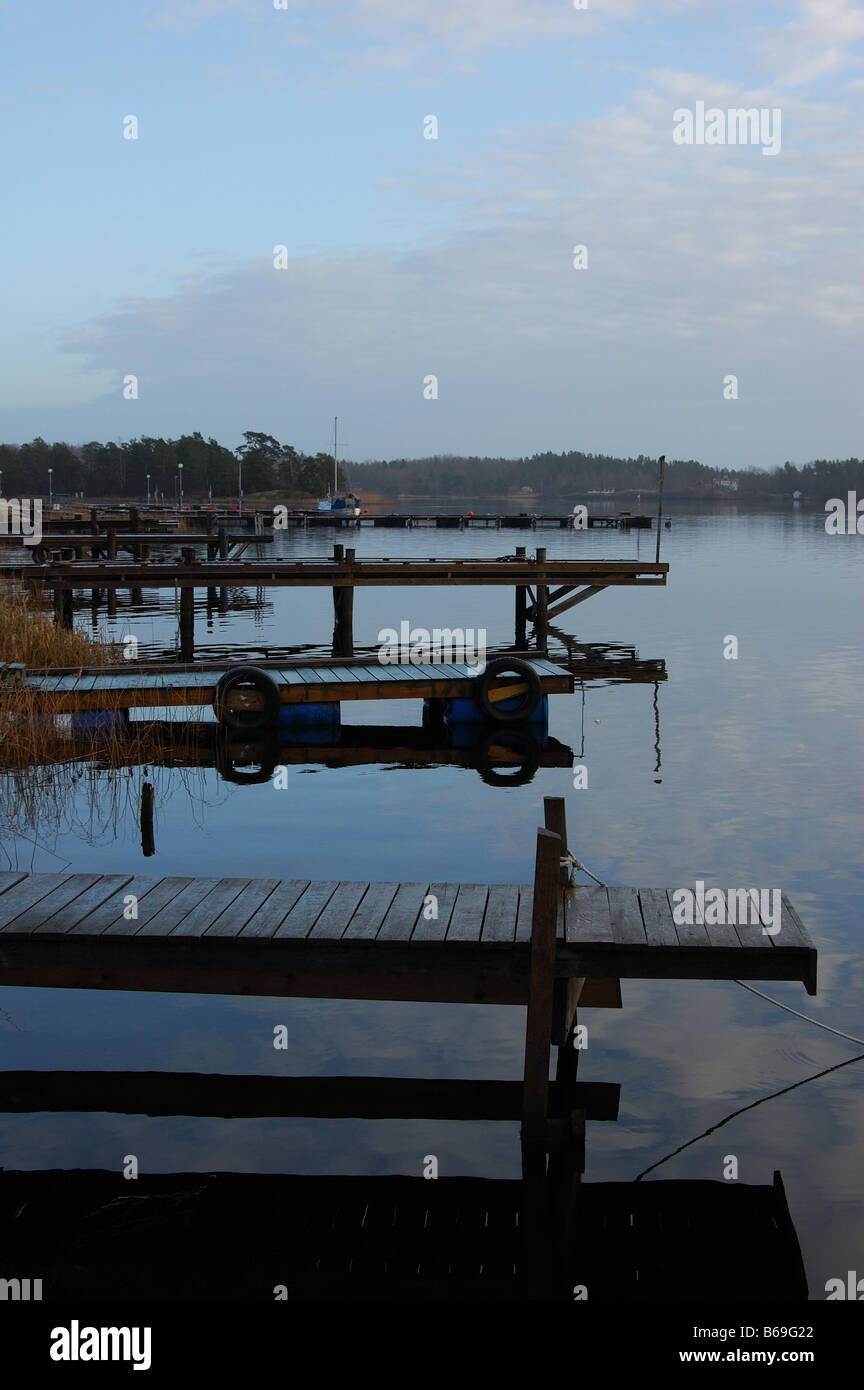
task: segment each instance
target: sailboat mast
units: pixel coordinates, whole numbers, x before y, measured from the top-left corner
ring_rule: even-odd
[[[338,417],[334,416],[334,485],[333,483],[334,497],[337,493],[338,487],[337,437],[338,421]]]

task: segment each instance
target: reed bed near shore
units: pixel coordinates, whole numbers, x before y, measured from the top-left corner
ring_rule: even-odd
[[[23,664],[33,668],[43,668],[99,666],[115,663],[122,659],[122,648],[116,644],[96,638],[76,630],[68,630],[54,623],[50,611],[33,596],[11,585],[1,584],[0,589],[0,661]]]
[[[124,821],[127,825],[139,815],[142,783],[155,783],[157,804],[164,804],[173,790],[183,790],[193,804],[193,815],[208,802],[205,796],[206,769],[160,769],[152,766],[165,741],[165,710],[158,711],[160,720],[109,718],[122,708],[122,693],[105,692],[104,711],[110,717],[101,720],[88,750],[88,733],[74,728],[70,715],[46,713],[44,697],[11,679],[4,686],[4,699],[0,714],[0,837],[3,841],[0,867],[22,867],[28,856],[27,845],[44,851],[57,836],[70,831],[90,843],[117,836]],[[124,650],[114,643],[55,626],[50,613],[38,601],[10,585],[0,586],[0,662],[20,662],[33,669],[97,667],[121,662]],[[177,709],[178,722],[185,720],[186,711]]]

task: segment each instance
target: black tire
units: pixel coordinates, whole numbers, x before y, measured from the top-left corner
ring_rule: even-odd
[[[277,739],[272,735],[250,742],[240,742],[231,739],[227,730],[220,730],[216,739],[214,751],[214,764],[223,780],[238,785],[249,785],[262,784],[270,781],[278,764],[279,750]]]
[[[542,690],[537,672],[525,662],[515,658],[499,657],[488,663],[483,673],[475,682],[474,697],[488,719],[496,723],[512,724],[524,722],[534,714],[542,697]],[[491,698],[491,692],[497,677],[505,673],[515,674],[527,687],[519,703],[508,709],[500,709],[500,703]]]
[[[41,544],[34,547],[31,553],[33,563],[39,565],[45,564],[49,558],[49,552],[47,547]]]
[[[276,723],[281,707],[281,696],[279,688],[269,673],[253,666],[241,666],[226,672],[220,679],[214,692],[213,707],[216,717],[224,727],[250,732],[272,727]],[[240,687],[252,688],[264,696],[264,708],[259,711],[242,711],[230,709],[227,702],[228,695]]]
[[[525,728],[510,728],[505,731],[489,733],[478,748],[476,756],[477,769],[483,782],[492,786],[517,787],[531,783],[540,765],[541,753],[541,743],[532,732]],[[493,747],[500,744],[515,750],[520,757],[520,763],[508,772],[498,771],[492,763],[490,755]]]

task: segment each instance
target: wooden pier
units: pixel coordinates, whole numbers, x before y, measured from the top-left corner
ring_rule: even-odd
[[[333,655],[350,656],[354,652],[353,619],[354,591],[359,588],[401,586],[442,587],[513,587],[515,592],[515,644],[521,649],[527,645],[527,624],[532,622],[537,650],[546,650],[549,623],[557,616],[609,587],[665,586],[669,565],[660,561],[548,559],[544,547],[528,558],[525,547],[517,548],[514,555],[492,559],[358,559],[355,550],[335,544],[332,558],[279,561],[196,561],[190,552],[179,562],[64,562],[40,566],[0,566],[0,576],[23,581],[35,589],[53,591],[56,621],[70,628],[73,621],[72,595],[75,590],[179,589],[181,650],[188,660],[194,644],[194,589],[244,585],[278,587],[331,587],[334,607]]]
[[[0,877],[0,984],[305,996],[527,1004],[537,993],[536,1037],[552,1040],[552,985],[636,978],[798,980],[815,993],[816,949],[785,896],[779,933],[771,937],[758,925],[675,925],[667,890],[561,885],[562,836],[540,830],[534,884],[313,882],[303,879],[186,878],[131,875],[3,873]],[[126,917],[129,894],[135,896],[137,917]],[[557,801],[548,798],[547,816],[554,824]],[[537,1072],[535,1091],[546,1083]]]
[[[544,514],[528,513],[478,513],[468,510],[461,513],[397,512],[364,513],[356,517],[338,512],[324,512],[296,509],[279,518],[279,529],[347,528],[359,529],[366,527],[389,529],[442,529],[462,531],[472,529],[511,529],[522,530],[555,529],[562,530],[605,529],[609,530],[652,529],[653,519],[650,515],[622,512],[614,515],[602,513],[588,515],[583,522],[577,521],[573,513]],[[275,525],[274,514],[265,509],[263,519],[265,526]]]
[[[38,545],[26,547],[22,536],[0,532],[0,546],[28,549],[32,564],[41,565],[83,560],[116,559],[120,551],[124,551],[136,561],[148,561],[151,548],[188,548],[193,551],[197,547],[206,546],[209,559],[235,560],[242,557],[250,545],[273,544],[274,533],[255,535],[244,533],[212,532],[128,532],[112,529],[104,533],[68,532],[53,532],[46,534]]]
[[[13,710],[21,704],[21,691],[44,712],[53,714],[127,709],[213,705],[223,722],[255,728],[255,717],[261,715],[261,724],[274,723],[278,708],[268,717],[266,685],[285,707],[334,704],[350,701],[421,699],[441,701],[475,697],[479,684],[488,685],[490,701],[502,707],[518,697],[527,702],[529,694],[519,672],[533,673],[538,698],[553,693],[571,693],[576,679],[567,670],[533,654],[502,659],[513,673],[487,680],[477,667],[463,662],[383,664],[372,660],[366,665],[350,661],[263,668],[236,667],[154,668],[130,664],[105,668],[95,667],[61,673],[56,670],[28,674],[0,686],[0,707]],[[220,695],[226,677],[256,670],[263,679],[257,686],[250,680]],[[522,722],[538,708],[536,700],[532,709],[525,705],[512,722]]]
[[[668,895],[663,890],[570,886],[563,800],[547,797],[532,884],[379,883],[14,873],[0,874],[0,985],[527,1005],[523,1083],[345,1078],[162,1077],[154,1075],[0,1073],[0,1107],[8,1112],[109,1109],[150,1114],[373,1116],[521,1119],[522,1182],[452,1178],[245,1178],[227,1175],[144,1177],[135,1200],[153,1199],[143,1231],[152,1245],[161,1214],[184,1209],[183,1239],[217,1228],[223,1245],[226,1204],[237,1213],[240,1190],[265,1201],[254,1213],[247,1205],[238,1232],[287,1223],[281,1243],[286,1278],[270,1273],[259,1293],[260,1250],[240,1296],[271,1298],[276,1283],[296,1297],[452,1297],[570,1298],[574,1274],[600,1296],[676,1297],[677,1285],[698,1297],[692,1264],[710,1231],[713,1258],[741,1298],[766,1279],[773,1295],[807,1297],[800,1254],[779,1177],[771,1190],[716,1183],[652,1184],[631,1197],[616,1183],[583,1194],[585,1127],[590,1120],[615,1120],[618,1086],[577,1082],[576,1007],[621,1007],[620,978],[800,980],[814,993],[817,952],[785,897],[779,934],[771,937],[755,927],[675,926]],[[0,1174],[3,1209],[28,1213],[23,1223],[0,1224],[6,1249],[50,1262],[55,1297],[66,1290],[69,1273],[57,1264],[84,1231],[90,1254],[75,1263],[76,1291],[99,1297],[126,1262],[147,1275],[116,1204],[124,1195],[120,1174]],[[202,1296],[201,1268],[172,1297]],[[609,1240],[626,1240],[627,1264],[616,1266]],[[669,1269],[667,1225],[674,1231],[675,1268]],[[558,1045],[555,1081],[548,1079],[552,1045]],[[580,1222],[587,1216],[592,1239],[579,1243]]]

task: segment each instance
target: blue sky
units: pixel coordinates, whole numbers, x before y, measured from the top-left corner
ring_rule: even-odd
[[[709,465],[762,465],[860,453],[862,275],[860,121],[864,9],[842,0],[774,4],[681,0],[592,0],[579,12],[564,0],[313,0],[202,0],[34,5],[0,0],[2,162],[6,197],[0,235],[5,330],[0,351],[0,438],[80,441],[199,430],[235,447],[245,429],[264,429],[306,451],[326,448],[338,412],[347,455],[357,459],[447,452],[514,455],[564,448],[702,458]],[[767,158],[758,146],[677,146],[672,139],[674,110],[706,106],[781,109],[782,149]],[[123,377],[139,377],[139,399],[123,400]],[[588,269],[572,268],[573,245],[588,246]],[[138,117],[139,139],[123,139],[125,116]],[[426,115],[438,117],[438,140],[422,138]],[[423,399],[426,375],[438,376],[438,399]],[[738,399],[723,399],[726,375],[738,376]],[[288,247],[287,269],[273,268],[274,246]]]

